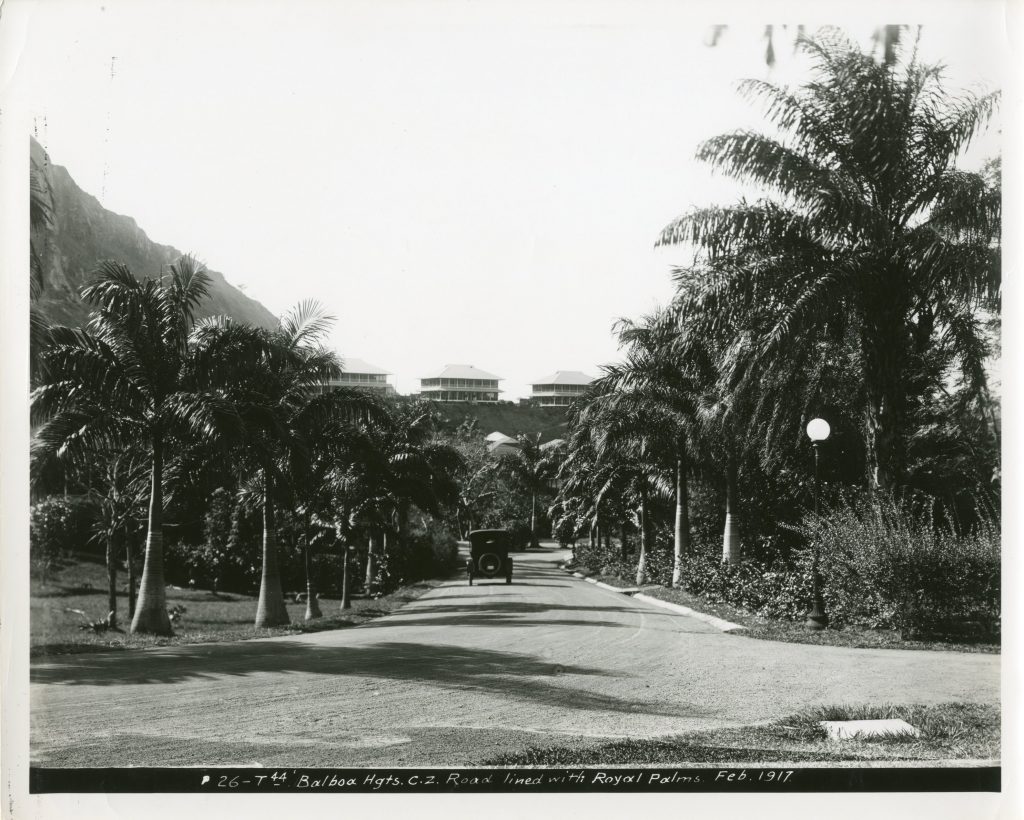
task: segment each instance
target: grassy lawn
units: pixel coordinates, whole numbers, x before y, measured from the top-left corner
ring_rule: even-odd
[[[693,609],[745,627],[744,631],[731,634],[766,640],[859,648],[886,648],[991,653],[1000,653],[1000,647],[998,643],[904,639],[899,631],[852,626],[815,632],[807,630],[801,622],[764,619],[731,604],[709,602],[684,590],[652,585],[643,588],[643,594]],[[592,574],[593,578],[617,587],[633,587],[635,579]],[[587,568],[574,567],[575,571],[588,573]]]
[[[185,608],[171,638],[128,634],[128,597],[126,591],[118,592],[118,619],[123,632],[109,631],[98,633],[80,628],[86,619],[71,610],[82,610],[91,622],[103,619],[107,612],[106,566],[96,558],[72,562],[59,571],[51,574],[46,585],[32,578],[30,606],[30,653],[32,657],[56,654],[103,651],[217,641],[233,641],[264,637],[285,636],[354,626],[392,612],[430,589],[435,582],[424,581],[401,588],[385,597],[352,599],[352,609],[340,612],[338,600],[320,598],[320,607],[324,617],[307,623],[303,620],[306,607],[304,603],[287,602],[291,625],[257,631],[253,626],[257,604],[255,596],[167,587],[168,609],[180,606]],[[119,588],[123,587],[125,580],[123,573],[119,577]]]
[[[538,747],[484,761],[484,765],[508,766],[622,764],[771,763],[866,761],[997,760],[1000,754],[1000,715],[997,706],[955,703],[930,706],[822,707],[764,725],[696,732],[654,740],[628,740],[583,747]],[[818,721],[875,719],[902,718],[920,731],[920,737],[893,737],[864,740],[830,740]]]

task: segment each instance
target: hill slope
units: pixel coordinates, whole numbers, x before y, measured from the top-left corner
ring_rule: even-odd
[[[42,146],[32,139],[31,157],[40,174],[45,197],[52,209],[52,223],[33,232],[32,243],[41,262],[43,286],[37,304],[49,322],[77,326],[86,320],[90,308],[80,299],[79,292],[99,263],[108,259],[123,263],[138,276],[155,276],[184,253],[175,248],[153,242],[131,217],[120,215],[105,209],[96,198],[81,190],[64,167],[52,163]],[[277,320],[264,306],[227,282],[221,273],[208,271],[212,280],[209,297],[199,308],[199,317],[222,314],[263,327],[273,327]]]
[[[513,437],[520,433],[541,433],[541,442],[563,437],[567,426],[565,409],[558,407],[538,407],[524,406],[508,403],[496,404],[460,402],[439,404],[437,408],[443,419],[444,426],[452,430],[466,419],[476,419],[482,436],[497,431]]]

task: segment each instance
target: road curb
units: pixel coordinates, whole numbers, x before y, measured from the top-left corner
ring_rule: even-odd
[[[583,580],[604,589],[615,592],[629,595],[633,598],[685,616],[691,617],[706,623],[724,632],[742,631],[748,628],[711,615],[694,610],[690,608],[647,595],[642,593],[640,587],[616,587],[587,576],[577,571],[568,570],[563,564],[562,569]]]
[[[585,577],[582,579],[601,588],[611,591],[623,594],[632,595],[640,591],[638,587],[628,587],[624,588],[616,587],[589,577]]]
[[[631,596],[636,600],[640,600],[667,610],[702,621],[724,632],[729,632],[748,629],[745,627],[690,608],[640,593]]]

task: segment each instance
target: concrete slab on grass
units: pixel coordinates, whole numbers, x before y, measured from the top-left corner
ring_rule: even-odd
[[[830,739],[840,740],[851,739],[869,739],[883,737],[906,736],[920,737],[920,731],[902,719],[877,719],[875,720],[821,721],[820,725],[824,727]]]

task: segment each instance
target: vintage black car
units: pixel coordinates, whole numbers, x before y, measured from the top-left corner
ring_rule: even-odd
[[[469,584],[473,584],[474,578],[505,578],[507,584],[511,584],[513,569],[513,560],[508,554],[511,544],[509,531],[498,529],[490,530],[476,530],[469,533],[470,549],[470,558],[467,564]]]

